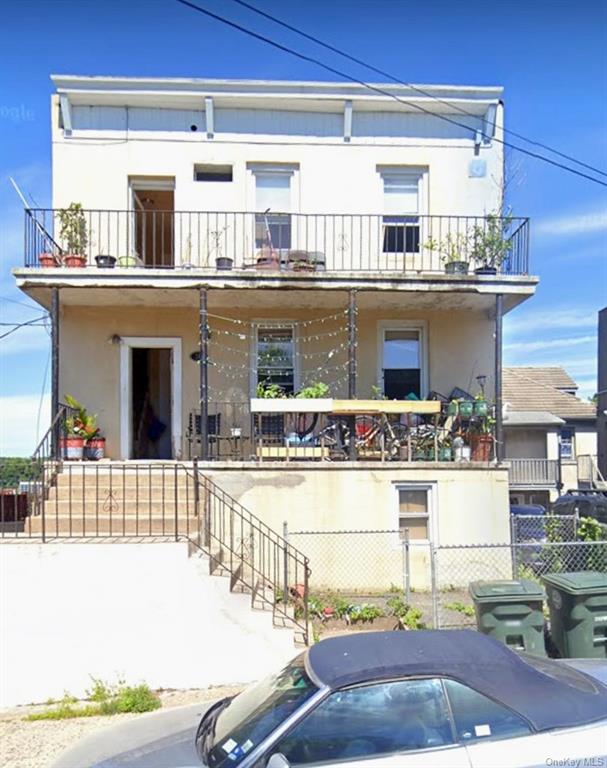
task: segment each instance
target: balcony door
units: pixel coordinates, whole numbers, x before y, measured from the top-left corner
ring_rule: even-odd
[[[421,399],[427,394],[426,369],[425,338],[424,327],[420,324],[413,325],[397,323],[385,323],[380,325],[379,340],[379,367],[378,378],[384,395],[389,399],[403,400],[412,394]]]
[[[174,198],[174,179],[143,179],[131,180],[132,207],[134,220],[133,225],[134,231],[133,242],[135,254],[144,266],[152,268],[172,268],[175,263],[175,221]]]

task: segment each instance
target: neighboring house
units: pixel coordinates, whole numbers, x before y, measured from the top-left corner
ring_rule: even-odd
[[[303,530],[393,530],[396,572],[381,576],[381,588],[398,583],[403,571],[399,535],[430,543],[509,542],[508,466],[502,461],[501,387],[502,317],[533,295],[538,281],[529,271],[527,218],[492,218],[503,200],[502,88],[427,85],[428,97],[404,86],[381,86],[397,100],[349,83],[55,76],[51,108],[53,159],[52,210],[26,210],[24,263],[13,271],[18,287],[51,313],[53,426],[36,454],[45,490],[26,529],[39,536],[192,537],[210,555],[213,572],[230,572],[232,588],[248,577],[254,603],[269,586],[275,610],[278,592],[307,583],[303,559],[275,532]],[[482,388],[496,408],[496,454],[456,463],[445,431],[438,392],[448,398],[457,389],[476,394]],[[104,462],[52,462],[60,454],[67,392],[96,414],[106,440]],[[289,394],[320,381],[328,386],[328,397],[315,401],[265,400],[265,412],[253,401],[259,385],[276,384]],[[392,411],[370,450],[363,414]],[[413,562],[415,585],[429,586],[428,558],[419,549]],[[507,243],[496,259],[478,243],[497,240]],[[343,550],[339,567],[351,568],[357,552]],[[465,442],[473,443],[467,421],[461,423]],[[411,441],[390,436],[408,428]],[[112,583],[130,579],[122,570]],[[74,201],[83,209],[64,213]],[[437,248],[450,255],[446,265]]]
[[[597,452],[598,470],[603,478],[607,478],[607,306],[598,313],[598,375],[597,398]]]
[[[503,369],[504,455],[511,465],[510,482],[510,498],[517,503],[536,503],[546,505],[557,497],[560,491],[578,487],[586,472],[588,462],[596,453],[597,438],[596,411],[594,405],[577,397],[578,386],[562,367],[508,367]]]

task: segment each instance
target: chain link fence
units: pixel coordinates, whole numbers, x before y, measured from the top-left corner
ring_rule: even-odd
[[[403,539],[401,530],[286,531],[289,542],[311,560],[310,591],[313,596],[337,596],[359,603],[372,604],[384,609],[391,597],[398,593],[408,605],[421,611],[424,625],[436,628],[459,628],[476,626],[474,608],[469,592],[470,582],[481,580],[529,579],[541,584],[541,577],[548,573],[592,570],[607,572],[607,527],[602,528],[599,541],[577,541],[578,523],[574,516],[518,516],[511,521],[511,542],[434,546],[430,542]]]

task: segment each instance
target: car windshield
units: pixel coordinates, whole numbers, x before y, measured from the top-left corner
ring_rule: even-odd
[[[304,668],[304,654],[301,654],[277,674],[272,675],[249,687],[233,699],[230,704],[219,714],[214,731],[214,738],[207,753],[203,755],[206,764],[211,768],[219,768],[224,765],[235,766],[255,747],[304,702],[319,690],[309,678]]]

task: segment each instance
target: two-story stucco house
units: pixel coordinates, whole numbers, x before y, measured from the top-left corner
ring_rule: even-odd
[[[26,211],[25,263],[14,271],[19,287],[51,312],[53,331],[53,419],[68,392],[96,414],[106,439],[105,460],[185,462],[196,456],[220,483],[275,528],[287,517],[307,526],[399,526],[399,516],[407,516],[419,537],[457,541],[502,534],[507,524],[508,478],[501,464],[501,324],[503,315],[533,294],[537,280],[528,273],[528,220],[494,216],[502,213],[503,147],[498,141],[504,116],[500,87],[428,86],[426,98],[403,87],[385,86],[399,101],[350,84],[315,82],[223,81],[55,76],[52,101],[53,209]],[[403,444],[425,417],[433,423],[437,396],[479,391],[477,379],[496,408],[496,453],[456,464],[454,447],[441,452],[442,438],[426,451],[372,451],[356,450],[364,431],[353,420],[386,408],[368,405],[373,394],[387,398]],[[293,416],[293,403],[267,405],[271,412],[288,411],[280,417],[255,414],[257,387],[275,383],[288,395],[320,381],[328,389],[315,417]],[[497,224],[507,245],[496,260],[478,248],[478,234]],[[391,402],[409,398],[434,404],[407,415]],[[441,118],[456,115],[462,128]],[[394,436],[383,429],[377,443]],[[351,414],[338,428],[339,413]],[[77,202],[82,212],[64,212]]]
[[[28,701],[43,672],[49,696],[85,687],[90,671],[102,676],[100,656],[91,667],[89,650],[103,637],[103,657],[158,685],[199,685],[259,675],[270,658],[285,657],[286,644],[262,632],[259,615],[246,616],[242,604],[228,606],[216,587],[189,572],[170,545],[145,547],[144,541],[174,539],[172,546],[194,546],[215,573],[230,574],[229,584],[309,638],[306,602],[309,568],[318,576],[323,569],[281,537],[284,522],[293,530],[388,530],[394,537],[398,574],[354,567],[358,554],[345,548],[332,573],[347,566],[358,588],[386,588],[402,578],[399,537],[416,539],[411,585],[429,588],[429,548],[437,545],[509,542],[508,465],[503,461],[502,318],[534,293],[538,280],[529,273],[528,219],[511,217],[503,208],[502,88],[424,85],[425,95],[400,85],[381,86],[386,96],[344,83],[55,76],[51,108],[53,155],[52,209],[25,211],[25,262],[13,270],[18,287],[50,312],[52,336],[52,425],[35,454],[40,477],[22,534],[50,539],[130,540],[121,548],[98,543],[5,548],[14,580],[37,586],[12,605],[14,646],[31,660],[29,614],[49,629],[42,644],[53,658],[69,660],[70,681],[34,664],[27,679],[15,677],[7,701]],[[76,448],[83,415],[64,405],[68,393],[95,415],[105,440],[103,459],[96,444],[84,461]],[[79,599],[53,600],[68,578]],[[214,663],[199,666],[200,653]],[[67,630],[53,635],[56,621]],[[165,653],[173,641],[180,653]]]

